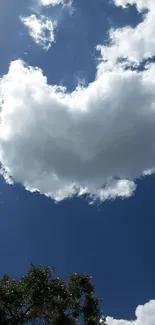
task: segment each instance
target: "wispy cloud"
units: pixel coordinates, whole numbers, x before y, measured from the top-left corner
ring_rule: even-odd
[[[54,22],[50,19],[42,15],[41,14],[38,18],[36,15],[32,14],[32,15],[25,17],[20,17],[20,18],[22,22],[28,29],[29,34],[32,38],[34,42],[40,46],[45,50],[48,50],[52,45],[52,44],[55,40],[55,36],[54,31],[56,26],[56,22]]]

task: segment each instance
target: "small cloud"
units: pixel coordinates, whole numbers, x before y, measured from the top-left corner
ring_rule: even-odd
[[[150,300],[149,302],[144,305],[140,305],[137,307],[135,315],[136,315],[136,319],[134,320],[128,321],[130,320],[120,320],[109,317],[106,318],[106,325],[154,325],[155,323],[155,300]],[[102,325],[102,321],[101,320],[101,325]]]
[[[44,6],[52,6],[61,5],[66,6],[64,5],[71,6],[72,2],[72,0],[40,0],[40,4]]]
[[[50,19],[42,15],[39,16],[39,19],[36,15],[32,14],[32,15],[25,17],[20,17],[21,21],[28,29],[29,34],[32,38],[34,42],[40,46],[45,50],[47,50],[51,47],[55,40],[55,37],[54,30],[56,26],[56,22],[54,22]]]
[[[57,5],[64,4],[64,0],[40,0],[41,5],[45,6],[49,6],[49,5],[53,6]]]

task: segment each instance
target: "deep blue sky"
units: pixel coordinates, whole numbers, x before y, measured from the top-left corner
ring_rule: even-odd
[[[28,268],[30,262],[50,265],[56,268],[58,275],[65,277],[72,272],[85,272],[93,276],[93,281],[98,295],[103,297],[103,314],[119,318],[130,319],[134,317],[134,312],[137,305],[142,304],[155,297],[154,275],[155,271],[155,238],[154,234],[155,224],[154,212],[155,204],[155,177],[151,176],[139,181],[139,186],[133,198],[103,203],[99,206],[89,205],[86,199],[73,199],[57,204],[44,196],[27,192],[18,185],[14,186],[6,185],[3,179],[0,179],[0,255],[1,260],[0,269],[0,275],[6,272],[15,277],[22,275]],[[97,54],[94,49],[97,44],[104,42],[109,27],[123,26],[128,24],[135,25],[142,19],[134,7],[124,11],[111,5],[107,1],[99,0],[74,0],[75,10],[71,17],[66,9],[62,15],[59,8],[50,11],[51,15],[60,17],[57,37],[57,41],[51,49],[46,53],[31,41],[19,20],[19,14],[27,14],[29,1],[13,0],[2,0],[0,4],[0,35],[1,41],[0,64],[0,76],[7,72],[10,61],[16,58],[22,58],[32,65],[38,66],[42,68],[50,83],[65,84],[70,90],[76,86],[78,77],[89,82],[94,79]]]

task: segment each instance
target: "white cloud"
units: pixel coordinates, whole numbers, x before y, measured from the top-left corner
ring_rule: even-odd
[[[30,191],[38,191],[55,199],[60,200],[75,194],[81,195],[88,192],[92,198],[97,197],[102,200],[120,197],[128,197],[132,195],[136,187],[134,180],[142,175],[146,175],[154,172],[155,166],[155,63],[149,64],[144,72],[125,70],[123,64],[118,63],[110,57],[110,61],[99,63],[98,70],[103,73],[98,73],[95,80],[86,87],[79,87],[71,93],[60,87],[48,85],[46,79],[40,69],[26,66],[22,61],[18,60],[11,63],[8,74],[1,79],[0,86],[2,105],[0,116],[1,120],[0,137],[0,160],[4,166],[2,172],[7,182],[16,181],[22,183]],[[128,38],[130,51],[128,58],[134,53],[132,43],[135,34]],[[148,15],[152,15],[152,1],[145,1],[148,6],[149,11]],[[137,9],[142,10],[144,1],[138,0]],[[120,36],[117,53],[119,58],[122,40]],[[117,5],[126,5],[127,1],[117,0]],[[134,55],[135,61],[141,57]],[[146,25],[147,16],[144,21]],[[144,32],[144,42],[146,41]],[[135,51],[139,51],[139,46]],[[148,27],[151,31],[152,26]]]
[[[67,5],[71,6],[72,2],[72,0],[67,0],[69,1],[65,0],[40,0],[40,4],[44,6],[50,6],[63,5]]]
[[[75,194],[77,186],[91,193],[97,195],[104,199],[108,197],[125,196],[130,196],[135,187],[130,181],[141,175],[144,171],[152,168],[155,160],[155,94],[154,90],[155,84],[155,64],[150,65],[149,70],[139,73],[132,71],[125,71],[120,68],[104,74],[86,88],[79,88],[70,94],[59,88],[47,85],[46,79],[38,68],[27,67],[20,61],[13,61],[11,65],[8,74],[2,78],[0,87],[3,99],[1,114],[0,145],[0,158],[8,174],[12,176],[17,181],[22,183],[29,191],[37,190],[58,200]],[[115,180],[115,177],[121,178],[121,182]]]
[[[55,40],[54,30],[56,25],[56,23],[42,15],[39,16],[39,19],[36,15],[32,14],[32,15],[25,17],[20,17],[20,18],[24,25],[28,28],[29,34],[32,38],[34,42],[42,47],[43,49],[48,50],[52,45],[52,44]]]
[[[109,33],[110,46],[101,46],[96,47],[101,51],[101,54],[104,60],[108,60],[108,67],[110,66],[112,67],[117,62],[118,58],[122,58],[127,59],[127,63],[131,62],[135,64],[139,64],[141,60],[154,56],[155,54],[155,39],[154,35],[155,25],[155,4],[154,0],[122,0],[114,0],[115,4],[124,7],[128,4],[135,4],[140,12],[144,10],[144,9],[148,9],[148,13],[144,15],[144,19],[135,29],[129,26],[115,30],[111,29]],[[100,66],[101,70],[102,72],[102,68]]]
[[[41,4],[44,6],[52,5],[53,6],[61,4],[65,3],[64,2],[64,0],[40,0]]]
[[[144,10],[145,9],[150,9],[150,10],[154,9],[154,0],[113,0],[113,2],[114,2],[116,6],[122,6],[124,8],[128,5],[135,5],[140,12]]]
[[[107,317],[106,320],[106,325],[154,325],[155,323],[155,300],[152,300],[144,305],[142,305],[138,306],[136,310],[136,320],[132,321],[124,320],[117,320],[110,317]]]

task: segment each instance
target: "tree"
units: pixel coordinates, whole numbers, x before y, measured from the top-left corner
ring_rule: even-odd
[[[90,325],[97,325],[101,324],[100,299],[95,296],[94,287],[91,282],[91,278],[84,274],[70,274],[66,283],[61,277],[55,277],[55,270],[51,270],[47,267],[38,266],[31,265],[29,271],[24,276],[17,280],[11,279],[8,275],[4,275],[0,281],[0,325],[23,325],[27,324],[48,325],[75,325],[79,324]],[[101,325],[105,324],[104,319]]]

